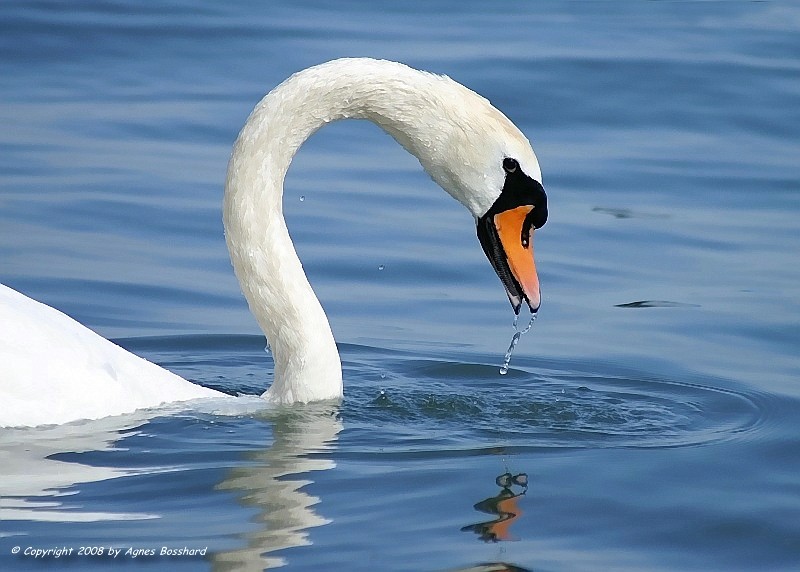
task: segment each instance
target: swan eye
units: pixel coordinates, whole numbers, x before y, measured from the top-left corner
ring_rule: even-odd
[[[519,166],[518,162],[512,158],[505,158],[503,161],[503,166],[504,170],[508,173],[514,173]]]

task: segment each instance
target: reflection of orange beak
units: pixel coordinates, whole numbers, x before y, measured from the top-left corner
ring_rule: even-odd
[[[496,523],[492,525],[491,529],[499,540],[514,540],[510,530],[511,524],[523,514],[517,505],[518,496],[513,496],[497,503],[498,514],[500,517]]]
[[[537,311],[540,305],[540,287],[534,259],[533,243],[534,227],[526,223],[526,219],[535,207],[528,205],[523,205],[494,215],[493,221],[512,276],[521,291],[522,296],[527,300],[532,311]],[[509,297],[514,305],[513,293],[506,284]],[[515,311],[521,302],[519,299],[515,305]]]

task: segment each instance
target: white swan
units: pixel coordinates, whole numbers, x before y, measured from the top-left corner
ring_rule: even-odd
[[[534,313],[540,304],[539,285],[533,257],[533,231],[547,220],[547,205],[538,160],[524,135],[485,99],[451,79],[415,70],[400,63],[362,58],[336,60],[298,72],[265,96],[252,112],[235,143],[229,165],[224,200],[224,219],[226,239],[235,271],[253,314],[270,342],[275,363],[274,381],[263,397],[279,403],[304,402],[342,397],[342,377],[340,360],[328,320],[305,275],[290,238],[282,213],[283,181],[295,152],[310,135],[327,123],[346,118],[369,119],[383,128],[414,156],[435,181],[474,215],[481,245],[502,282],[516,313],[524,301]],[[222,395],[215,391],[200,387],[119,348],[61,313],[4,286],[0,291],[0,426],[49,424],[112,415],[167,402]]]

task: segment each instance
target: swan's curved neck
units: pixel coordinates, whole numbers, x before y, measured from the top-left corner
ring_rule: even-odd
[[[448,174],[436,172],[434,155],[443,135],[432,128],[431,98],[436,96],[436,88],[426,89],[426,85],[446,80],[393,62],[357,61],[347,67],[325,64],[295,74],[268,94],[255,108],[238,137],[230,160],[224,200],[224,220],[226,239],[235,271],[251,310],[270,342],[275,362],[275,379],[265,396],[281,402],[306,401],[340,397],[342,393],[341,365],[328,320],[305,275],[289,235],[282,212],[283,181],[293,156],[306,139],[326,123],[347,118],[368,119],[380,125],[417,158],[435,179],[446,179]]]

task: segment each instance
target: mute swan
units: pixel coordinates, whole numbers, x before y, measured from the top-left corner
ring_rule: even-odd
[[[547,221],[547,204],[537,157],[521,131],[488,101],[450,78],[419,71],[396,62],[358,58],[334,60],[296,73],[265,96],[249,116],[234,145],[228,168],[223,211],[225,235],[233,266],[248,304],[270,343],[275,364],[274,383],[262,396],[271,401],[289,404],[342,397],[341,364],[329,322],[306,277],[291,240],[282,213],[283,180],[295,153],[307,138],[325,124],[345,118],[367,119],[379,125],[417,158],[434,181],[469,210],[475,218],[479,241],[501,281],[516,314],[524,302],[535,313],[540,305],[539,284],[533,256],[533,233]],[[61,313],[4,286],[0,289],[0,426],[51,424],[117,414],[168,402],[223,395],[187,381],[114,345]]]

